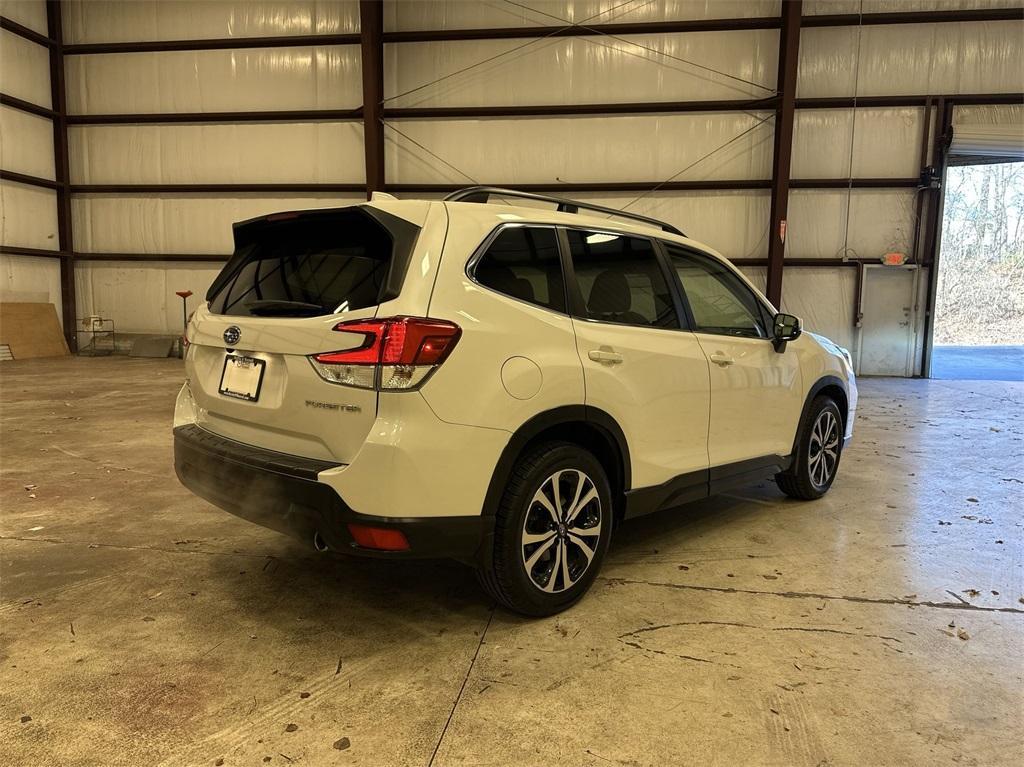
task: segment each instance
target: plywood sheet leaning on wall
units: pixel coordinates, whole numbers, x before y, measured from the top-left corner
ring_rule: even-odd
[[[70,353],[59,323],[55,307],[52,303],[34,303],[0,302],[0,344],[9,345],[14,359],[20,359],[44,357],[66,356]]]

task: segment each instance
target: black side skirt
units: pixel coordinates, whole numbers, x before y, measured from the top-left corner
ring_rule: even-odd
[[[756,482],[788,469],[792,462],[792,457],[770,455],[680,475],[660,485],[632,490],[626,493],[625,519],[629,519],[662,510],[674,508],[717,494],[729,489]]]

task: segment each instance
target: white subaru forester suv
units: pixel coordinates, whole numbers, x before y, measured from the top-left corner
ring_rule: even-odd
[[[672,507],[772,475],[786,495],[815,499],[829,490],[851,433],[858,394],[848,353],[823,337],[802,332],[798,318],[777,312],[724,258],[666,223],[589,204],[476,186],[438,201],[380,199],[346,208],[280,213],[234,225],[235,250],[187,327],[186,379],[177,401],[174,421],[175,467],[181,482],[199,496],[240,517],[295,536],[318,549],[381,557],[453,557],[475,566],[485,589],[504,606],[529,615],[550,615],[571,605],[592,586],[616,526],[630,518]]]

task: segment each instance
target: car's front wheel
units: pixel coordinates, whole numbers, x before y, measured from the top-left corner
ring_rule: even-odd
[[[792,464],[786,472],[776,474],[776,481],[781,490],[791,497],[803,500],[813,500],[821,497],[829,490],[837,473],[843,445],[843,422],[841,412],[833,399],[823,395],[814,399],[802,426]]]
[[[518,460],[495,515],[494,549],[491,563],[477,570],[481,583],[491,596],[507,608],[527,615],[540,616],[554,614],[571,606],[588,590],[597,574],[609,543],[612,520],[611,492],[605,469],[592,454],[573,443],[551,442],[536,446]]]

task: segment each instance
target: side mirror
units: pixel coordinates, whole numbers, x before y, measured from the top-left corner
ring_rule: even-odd
[[[785,346],[788,341],[796,340],[802,334],[802,327],[801,320],[797,317],[790,314],[780,313],[775,316],[773,326],[773,341],[776,351],[781,352],[785,350]]]

